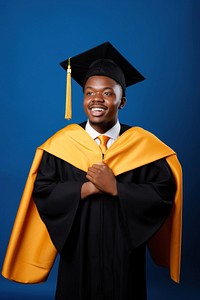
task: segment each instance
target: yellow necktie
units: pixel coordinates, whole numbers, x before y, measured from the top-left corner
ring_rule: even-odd
[[[103,155],[104,155],[107,149],[107,143],[110,138],[109,136],[102,135],[98,136],[98,138],[100,142],[99,148],[100,146]]]

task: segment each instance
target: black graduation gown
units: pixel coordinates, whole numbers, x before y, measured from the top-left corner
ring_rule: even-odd
[[[81,201],[80,197],[82,184],[86,181],[85,173],[66,162],[48,153],[44,152],[34,187],[33,197],[40,215],[48,230],[52,240],[60,255],[56,295],[56,300],[135,300],[146,300],[146,292],[145,249],[148,240],[161,226],[171,210],[175,189],[174,179],[165,159],[162,159],[117,176],[118,197],[114,197],[107,194],[93,195]],[[128,127],[122,126],[122,130]]]

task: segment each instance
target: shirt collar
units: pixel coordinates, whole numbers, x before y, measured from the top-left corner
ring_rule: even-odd
[[[119,136],[120,131],[121,127],[119,121],[117,121],[117,122],[113,127],[103,134],[104,135],[108,136],[114,140],[116,140]],[[88,120],[85,127],[86,132],[94,139],[95,139],[100,135],[102,134],[98,132],[90,125],[89,120]]]

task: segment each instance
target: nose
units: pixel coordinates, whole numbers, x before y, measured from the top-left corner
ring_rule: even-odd
[[[102,93],[98,92],[96,93],[95,93],[92,99],[93,102],[104,102],[104,99]]]

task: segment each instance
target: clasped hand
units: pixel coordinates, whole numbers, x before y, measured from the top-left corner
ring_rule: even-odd
[[[94,164],[91,167],[90,166],[86,175],[86,178],[93,184],[96,189],[96,193],[107,193],[112,195],[115,196],[117,195],[117,189],[116,180],[115,176],[112,171],[105,162],[102,162]]]

